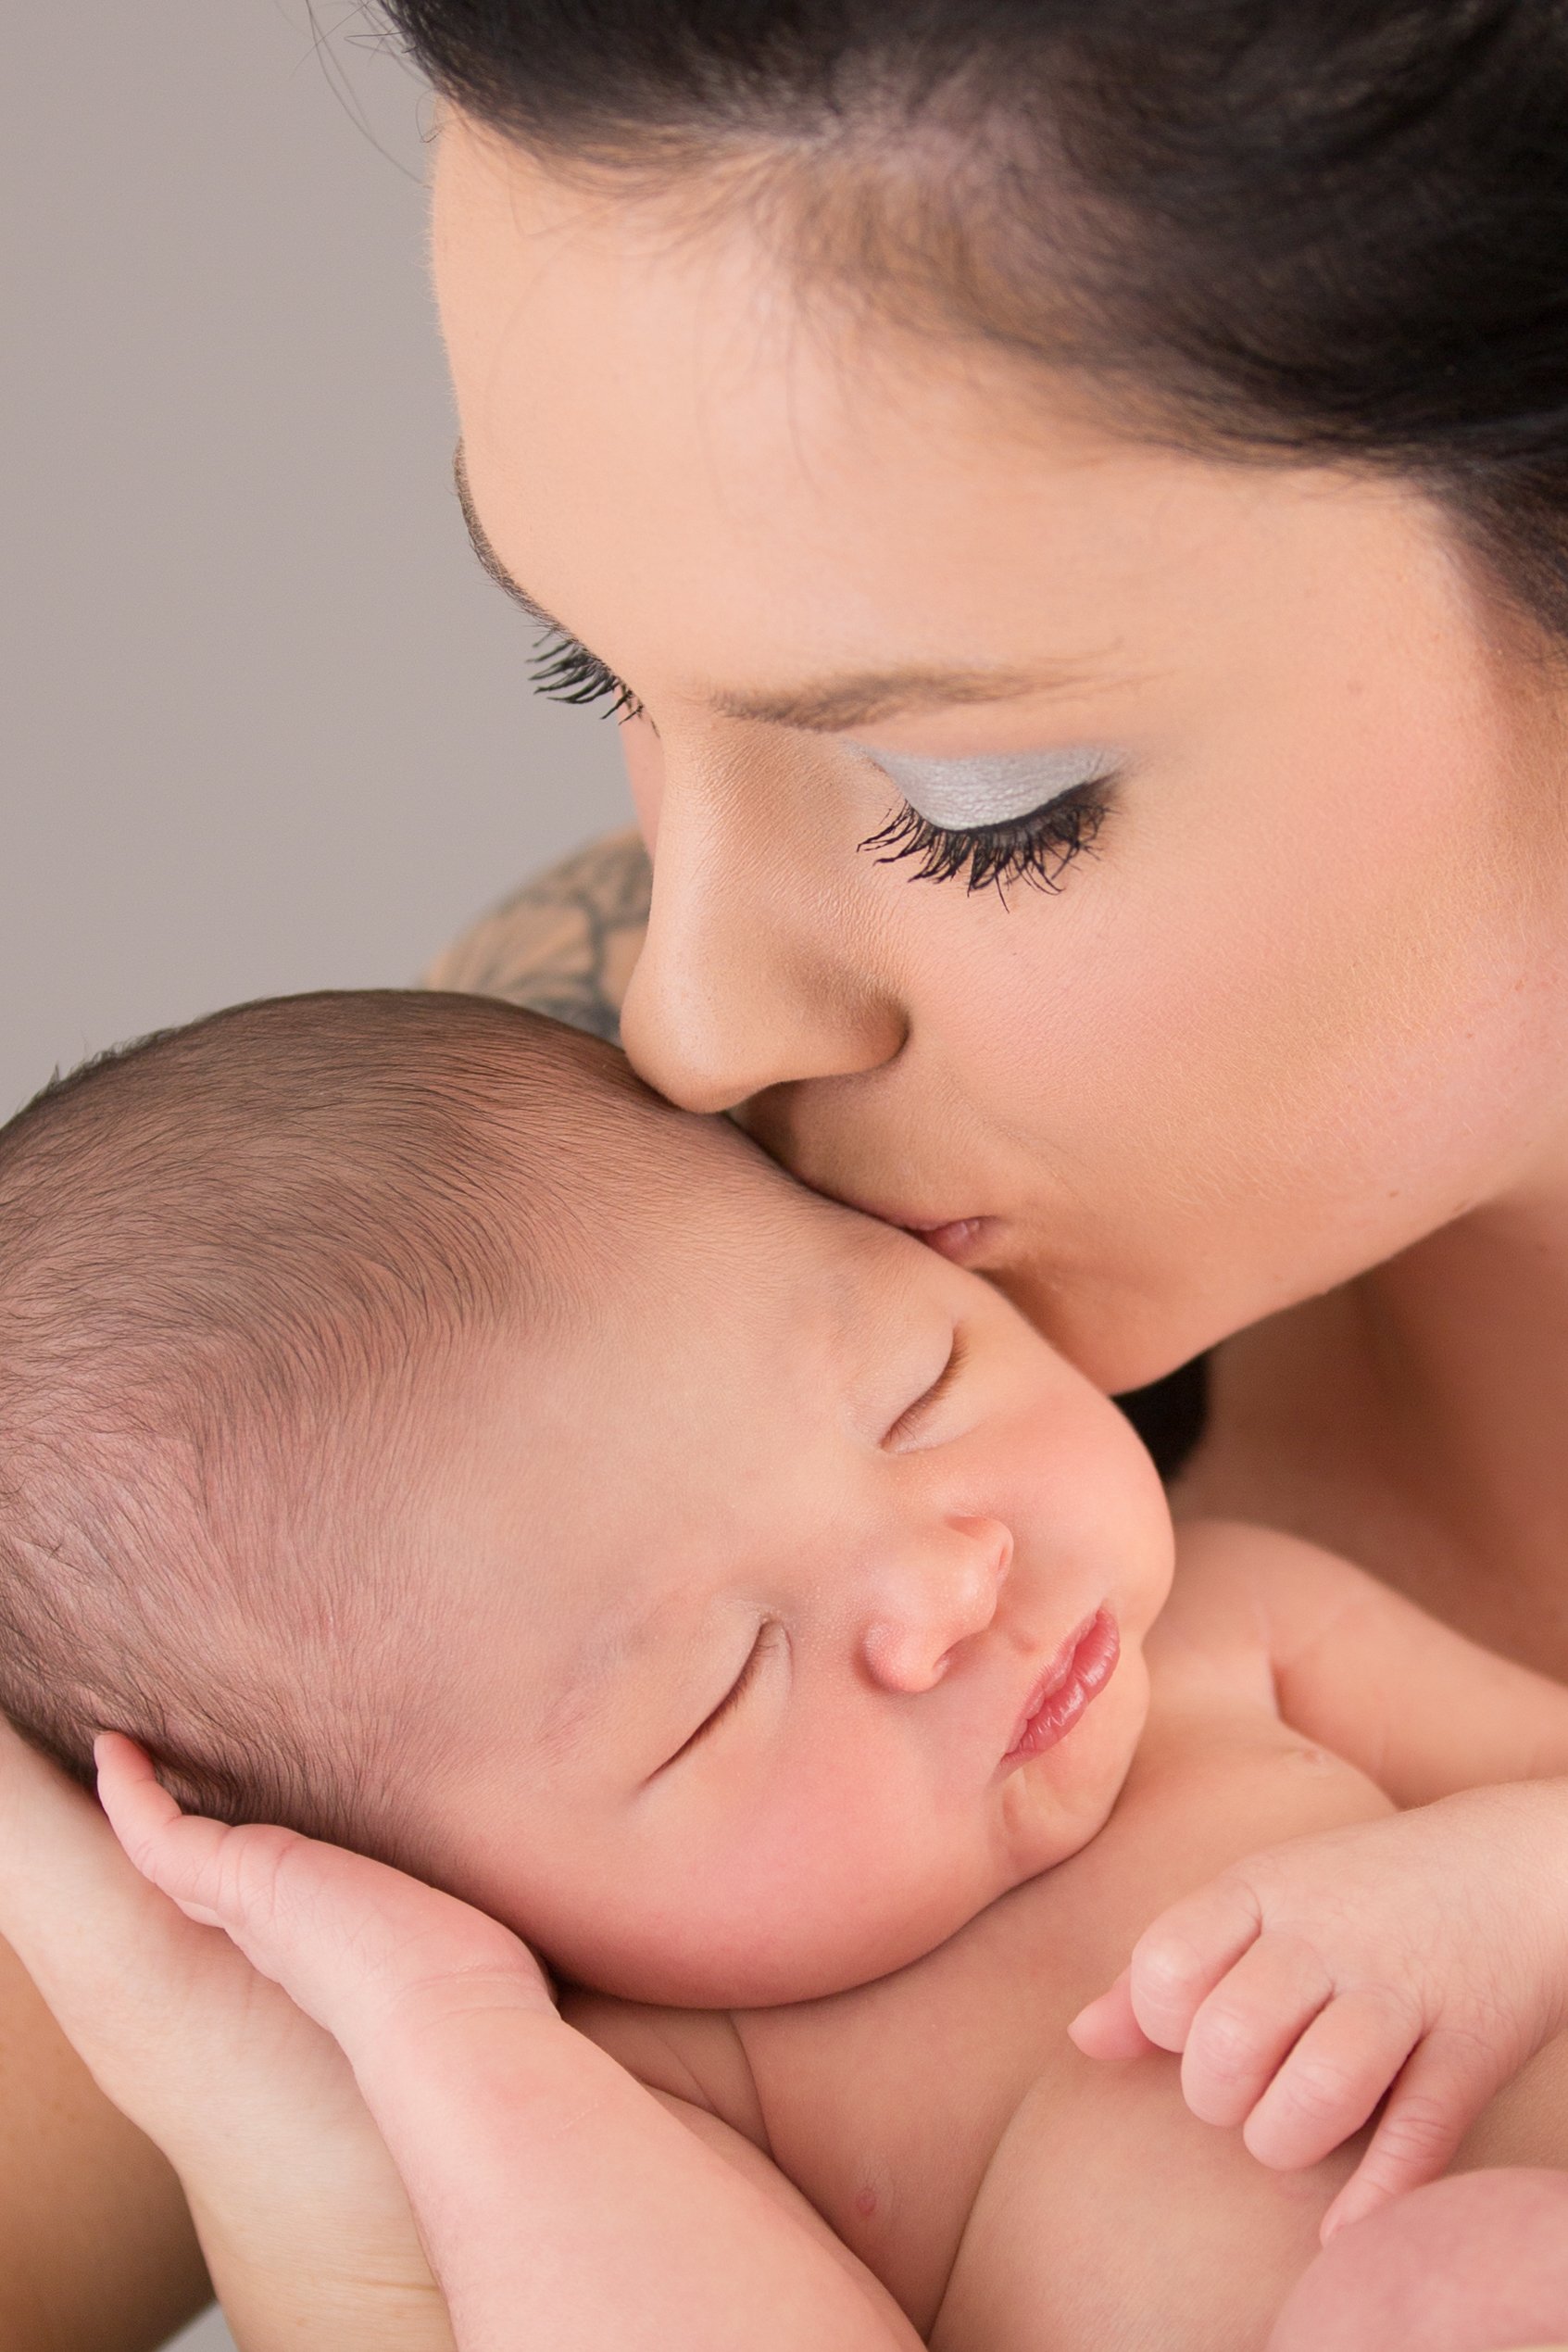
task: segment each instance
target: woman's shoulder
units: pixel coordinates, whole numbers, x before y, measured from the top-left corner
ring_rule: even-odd
[[[426,987],[500,997],[614,1041],[619,1034],[619,1012],[646,924],[652,872],[640,835],[630,830],[597,840],[533,879],[470,926],[439,954],[422,976]]]

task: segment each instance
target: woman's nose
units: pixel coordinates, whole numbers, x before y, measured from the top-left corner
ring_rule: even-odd
[[[947,1674],[954,1652],[962,1641],[988,1629],[995,1617],[999,1591],[1010,1566],[1014,1544],[1010,1528],[993,1518],[950,1518],[934,1531],[916,1557],[903,1555],[889,1572],[888,1591],[863,1636],[864,1657],[874,1678],[887,1689],[915,1693],[931,1688]]]
[[[787,816],[768,810],[766,788],[712,793],[683,790],[668,763],[657,801],[657,841],[648,927],[621,1012],[621,1041],[638,1074],[673,1102],[699,1113],[725,1111],[772,1086],[866,1071],[894,1058],[905,1038],[901,1010],[878,977],[853,909],[855,875],[814,869],[810,843],[793,844]]]

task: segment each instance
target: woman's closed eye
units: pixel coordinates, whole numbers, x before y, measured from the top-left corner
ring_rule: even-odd
[[[1022,880],[1054,892],[1070,862],[1093,845],[1110,809],[1111,794],[1123,764],[1122,755],[1098,746],[938,761],[854,747],[873,760],[903,791],[904,804],[883,827],[858,845],[883,864],[915,860],[912,878],[942,881],[965,876],[972,893],[991,884],[1001,893],[1009,882]]]
[[[971,894],[994,884],[1001,894],[1008,884],[1022,880],[1052,893],[1060,887],[1062,874],[1077,856],[1093,847],[1109,811],[1109,802],[1089,786],[1081,786],[1024,818],[982,827],[953,829],[937,827],[908,804],[878,832],[859,843],[860,850],[881,852],[877,863],[895,863],[918,859],[910,878],[942,881],[966,876]]]
[[[553,628],[546,633],[531,662],[531,681],[536,693],[579,707],[603,700],[609,704],[606,714],[621,721],[641,716],[643,706],[635,694],[597,658],[578,641]]]

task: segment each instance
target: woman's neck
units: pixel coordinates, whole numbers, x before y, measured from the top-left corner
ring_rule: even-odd
[[[1339,1290],[1270,1319],[1223,1344],[1214,1360],[1209,1429],[1173,1498],[1180,1516],[1227,1514],[1286,1528],[1348,1554],[1470,1636],[1568,1679],[1568,1174],[1473,1213]]]

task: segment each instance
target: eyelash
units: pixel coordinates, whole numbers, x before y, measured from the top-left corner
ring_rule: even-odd
[[[641,716],[644,708],[633,691],[584,647],[560,631],[550,631],[538,646],[531,663],[531,678],[534,692],[579,707],[608,699],[609,707],[604,714],[622,722]]]
[[[771,1619],[760,1628],[748,1657],[736,1681],[718,1706],[657,1769],[656,1778],[667,1771],[679,1760],[705,1739],[742,1699],[754,1679],[774,1622]]]
[[[1009,884],[1020,882],[1055,893],[1068,866],[1080,855],[1092,850],[1110,807],[1103,793],[1117,780],[1111,774],[1073,788],[1035,811],[993,824],[965,829],[940,828],[907,802],[881,829],[857,845],[862,852],[879,852],[879,865],[919,860],[909,878],[940,882],[965,877],[970,894],[994,885],[1001,896]],[[642,716],[644,707],[633,690],[587,648],[560,631],[551,631],[541,643],[531,662],[531,682],[537,694],[578,707],[607,701],[607,714],[621,723]]]
[[[706,1737],[733,1709],[745,1694],[756,1675],[771,1625],[766,1625],[761,1628],[742,1672],[727,1695],[693,1737]]]
[[[1060,887],[1062,874],[1077,856],[1092,850],[1110,806],[1105,792],[1117,779],[1108,774],[1071,789],[1032,812],[995,824],[966,829],[940,828],[906,802],[883,828],[858,844],[862,852],[880,852],[879,865],[918,859],[910,878],[941,882],[965,876],[970,894],[994,885],[1001,897],[1009,884],[1021,881],[1053,893]]]
[[[945,1365],[935,1379],[897,1415],[881,1441],[884,1450],[899,1451],[899,1440],[922,1427],[929,1414],[952,1388],[965,1362],[968,1348],[962,1329],[955,1329]]]

